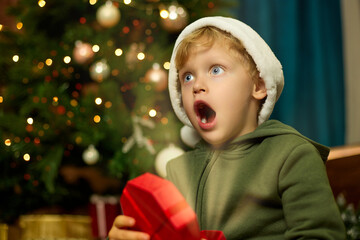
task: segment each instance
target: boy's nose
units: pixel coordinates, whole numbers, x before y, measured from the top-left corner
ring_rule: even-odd
[[[197,79],[196,79],[194,84],[193,87],[193,92],[194,94],[198,94],[203,92],[207,92],[207,87],[204,80],[206,79],[202,78],[199,78]]]

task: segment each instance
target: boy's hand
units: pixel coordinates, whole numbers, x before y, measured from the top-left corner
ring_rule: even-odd
[[[109,240],[149,240],[150,236],[146,233],[130,230],[124,228],[130,228],[134,226],[135,224],[135,219],[127,216],[122,215],[118,215],[114,221],[113,225],[108,234]]]

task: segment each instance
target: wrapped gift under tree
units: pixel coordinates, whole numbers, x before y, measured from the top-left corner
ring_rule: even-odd
[[[92,231],[93,237],[103,239],[107,237],[108,233],[112,226],[113,222],[117,215],[121,214],[121,210],[119,202],[118,197],[112,196],[107,196],[93,195],[90,200],[90,211]]]

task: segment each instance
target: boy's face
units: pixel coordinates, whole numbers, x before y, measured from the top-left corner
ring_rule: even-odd
[[[214,147],[218,148],[237,137],[253,131],[257,126],[258,100],[267,94],[259,96],[257,87],[244,67],[236,56],[235,52],[231,52],[223,43],[215,43],[210,47],[193,47],[185,64],[179,71],[179,77],[181,84],[182,101],[185,111],[193,126],[198,132],[202,138]]]

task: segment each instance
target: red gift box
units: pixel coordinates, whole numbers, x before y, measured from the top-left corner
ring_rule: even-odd
[[[106,238],[112,226],[114,219],[121,213],[121,209],[120,205],[118,201],[118,197],[112,196],[105,196],[93,195],[92,197],[91,195],[89,210],[90,211],[92,231],[93,237],[100,238]]]
[[[120,200],[123,214],[135,218],[137,224],[132,229],[148,233],[152,240],[166,240],[170,239],[175,240],[199,240],[203,238],[210,240],[225,240],[224,236],[221,231],[200,231],[195,212],[191,208],[178,190],[171,182],[149,173],[146,173],[128,182],[124,189]]]
[[[203,230],[200,232],[201,238],[201,239],[212,240],[226,240],[226,239],[222,231],[212,230]]]

